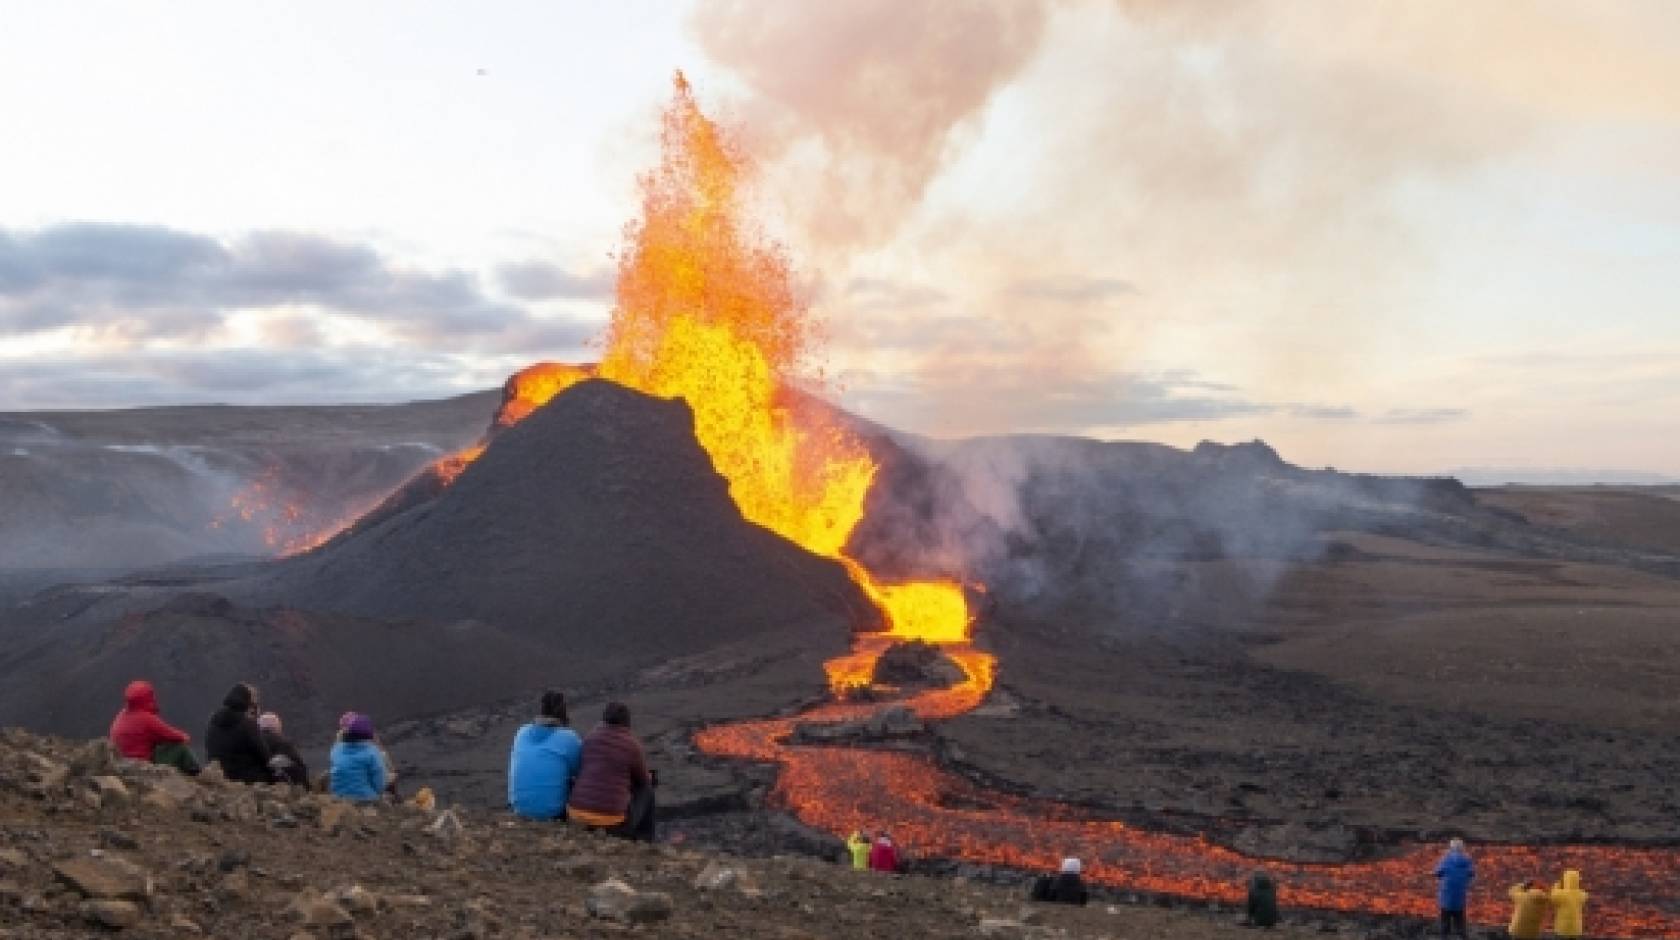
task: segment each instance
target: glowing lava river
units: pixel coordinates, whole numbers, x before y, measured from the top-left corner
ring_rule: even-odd
[[[511,426],[576,383],[595,376],[662,398],[683,398],[693,411],[695,436],[728,484],[743,518],[841,565],[876,608],[888,632],[860,635],[854,652],[827,664],[835,691],[870,682],[876,660],[892,639],[919,639],[940,645],[967,677],[952,688],[912,695],[901,702],[927,721],[949,719],[977,708],[992,687],[994,657],[970,645],[972,622],[957,580],[888,582],[846,552],[880,467],[849,421],[794,389],[822,392],[818,338],[782,250],[753,224],[743,192],[753,163],[729,134],[703,114],[680,73],[662,121],[660,164],[641,177],[642,215],[626,229],[613,310],[593,366],[538,363],[510,378],[492,431]],[[1115,888],[1234,903],[1257,862],[1198,837],[1137,829],[1084,808],[993,793],[915,753],[842,746],[795,746],[785,743],[797,722],[857,719],[882,706],[835,702],[794,717],[741,722],[703,730],[695,741],[708,755],[780,764],[781,770],[771,801],[810,825],[839,835],[855,828],[888,828],[916,855],[1035,870],[1050,869],[1066,853],[1083,857],[1091,880]],[[1680,937],[1680,850],[1590,846],[1481,846],[1471,915],[1481,923],[1501,923],[1507,885],[1531,878],[1554,879],[1567,867],[1585,875],[1595,937]],[[1382,860],[1342,864],[1263,863],[1280,878],[1283,902],[1294,907],[1386,915],[1433,916],[1435,845],[1401,845]],[[448,486],[491,442],[441,459],[428,470],[439,487]],[[241,518],[253,518],[247,506],[235,503]]]
[[[1051,870],[1065,854],[1082,856],[1090,881],[1118,889],[1240,904],[1248,875],[1262,865],[1279,877],[1284,905],[1349,913],[1435,917],[1433,868],[1442,847],[1434,844],[1402,844],[1382,860],[1337,864],[1305,864],[1253,859],[1194,836],[1153,832],[1106,819],[1088,809],[991,792],[915,753],[846,746],[799,746],[783,743],[797,723],[847,720],[866,716],[884,705],[835,702],[792,717],[741,722],[705,729],[695,737],[700,749],[715,756],[780,764],[782,770],[770,800],[807,824],[840,836],[857,829],[885,828],[916,855],[1038,871]],[[1531,878],[1551,883],[1566,868],[1582,870],[1592,892],[1589,913],[1593,936],[1624,938],[1680,937],[1680,849],[1577,845],[1533,846],[1483,844],[1473,847],[1478,874],[1471,900],[1472,921],[1502,925],[1510,907],[1504,895],[1510,885]],[[917,694],[900,701],[926,721],[954,717],[978,706],[990,688],[994,663],[990,655],[963,645],[946,648],[969,676],[953,688]],[[864,636],[858,651],[845,660],[849,670],[879,654],[885,643],[878,637]]]

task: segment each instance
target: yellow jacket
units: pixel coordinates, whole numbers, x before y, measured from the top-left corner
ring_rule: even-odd
[[[1560,938],[1578,938],[1583,936],[1583,910],[1589,894],[1580,888],[1580,874],[1574,870],[1565,870],[1561,884],[1553,887],[1550,893],[1550,900],[1554,910],[1553,932]]]
[[[1509,893],[1514,905],[1512,917],[1508,930],[1512,940],[1537,940],[1541,935],[1542,927],[1548,903],[1548,893],[1545,889],[1536,887],[1529,890],[1519,885],[1512,887]]]
[[[872,844],[858,833],[854,831],[847,841],[846,845],[854,868],[858,870],[867,869],[869,852]]]

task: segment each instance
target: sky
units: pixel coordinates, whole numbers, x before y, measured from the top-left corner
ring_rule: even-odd
[[[531,360],[583,359],[610,310],[614,255],[636,210],[636,175],[654,162],[658,114],[677,68],[755,157],[759,218],[787,246],[801,289],[826,327],[830,389],[849,406],[890,425],[944,437],[1003,432],[1070,433],[1178,444],[1263,438],[1297,464],[1379,472],[1436,473],[1473,468],[1584,479],[1680,477],[1680,19],[1666,2],[1521,3],[1033,0],[530,3],[48,4],[0,0],[0,393],[0,410],[209,403],[404,401],[490,387]]]

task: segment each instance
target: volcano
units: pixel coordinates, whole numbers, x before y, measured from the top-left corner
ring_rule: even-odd
[[[116,584],[62,586],[8,612],[0,629],[0,673],[8,676],[0,707],[4,721],[76,734],[97,733],[110,716],[87,706],[87,696],[143,673],[154,680],[164,701],[206,713],[226,684],[254,680],[295,712],[327,717],[349,705],[390,714],[421,714],[489,701],[546,684],[578,688],[672,659],[774,634],[777,643],[833,654],[845,650],[853,628],[879,626],[879,615],[837,562],[818,557],[744,518],[694,434],[692,413],[682,400],[659,399],[598,379],[578,384],[503,433],[449,486],[382,512],[313,552],[260,564],[187,566],[149,571]]]
[[[290,559],[237,591],[252,603],[285,605],[385,620],[484,620],[559,650],[578,651],[568,678],[577,681],[774,631],[841,646],[854,624],[871,622],[871,607],[838,564],[821,559],[743,518],[721,477],[695,439],[692,413],[682,400],[660,400],[603,380],[578,384],[503,434],[445,490],[315,552]]]

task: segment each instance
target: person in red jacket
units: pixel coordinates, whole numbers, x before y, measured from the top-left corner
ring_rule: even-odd
[[[899,872],[901,863],[896,846],[886,831],[882,831],[879,835],[870,851],[869,858],[869,868],[874,871],[893,873]]]
[[[649,842],[654,841],[654,777],[648,768],[643,748],[630,729],[630,711],[623,703],[613,702],[606,705],[602,722],[583,740],[578,774],[569,794],[567,816],[572,822],[607,831],[620,837]]]
[[[125,688],[125,706],[114,719],[110,731],[110,739],[113,746],[122,756],[130,759],[173,766],[189,774],[197,774],[199,766],[189,747],[190,736],[161,719],[153,685],[143,680],[135,680]]]

